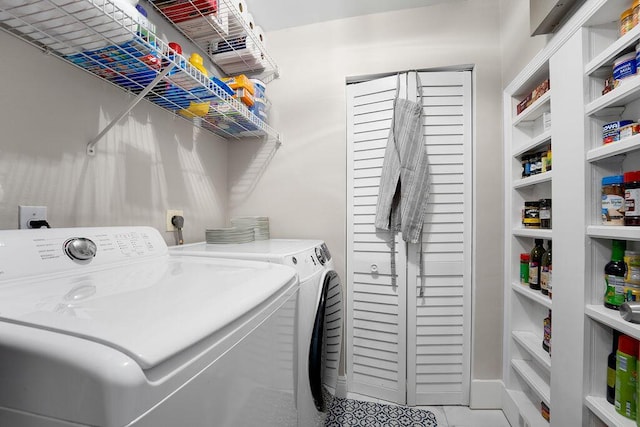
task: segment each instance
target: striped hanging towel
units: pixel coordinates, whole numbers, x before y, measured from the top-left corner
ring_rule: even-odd
[[[395,255],[396,249],[395,232],[401,231],[404,242],[419,243],[419,254],[420,296],[424,296],[423,269],[422,231],[428,201],[430,178],[428,160],[423,141],[422,124],[422,92],[419,74],[415,73],[420,103],[398,98],[399,86],[399,74],[391,126],[384,157],[376,211],[375,226],[380,229],[391,231],[390,242],[391,257],[390,264],[392,286],[396,287],[396,268]]]
[[[420,103],[398,98],[394,99],[394,111],[383,163],[376,212],[375,227],[381,229],[402,232],[403,240],[412,243],[418,243],[421,239],[422,229],[427,207],[430,179],[428,162],[425,147],[423,142],[422,119],[422,100],[421,85],[417,74]]]

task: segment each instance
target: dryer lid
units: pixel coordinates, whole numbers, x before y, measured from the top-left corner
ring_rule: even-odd
[[[253,311],[258,311],[262,303],[274,299],[297,281],[295,270],[282,265],[224,259],[162,256],[154,259],[108,268],[47,277],[39,276],[0,282],[0,320],[52,331],[51,339],[55,340],[55,333],[61,333],[94,341],[117,349],[130,356],[144,369],[153,367],[201,340],[218,332],[227,325]]]

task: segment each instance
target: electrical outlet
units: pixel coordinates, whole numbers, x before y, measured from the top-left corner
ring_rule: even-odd
[[[29,221],[34,220],[47,220],[47,206],[25,206],[19,205],[19,228],[24,229],[33,228],[29,226]]]
[[[166,215],[166,231],[175,231],[176,227],[172,224],[171,219],[172,221],[173,216],[184,216],[183,211],[184,210],[167,210]]]

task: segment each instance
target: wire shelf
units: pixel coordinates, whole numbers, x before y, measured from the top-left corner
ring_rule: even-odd
[[[235,139],[247,137],[264,137],[275,138],[279,143],[279,135],[241,102],[236,99],[228,86],[215,77],[209,78],[155,35],[155,28],[134,7],[122,0],[38,0],[19,3],[11,0],[0,0],[0,28],[130,92],[143,95],[145,99],[175,113],[212,132],[227,139]]]
[[[262,29],[255,23],[242,0],[151,0],[151,4],[186,37],[202,50],[226,75],[233,75],[243,73],[268,82],[279,75],[276,63],[266,50],[266,43]]]

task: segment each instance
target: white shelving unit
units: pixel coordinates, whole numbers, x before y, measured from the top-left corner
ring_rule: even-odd
[[[608,122],[626,119],[637,121],[640,116],[640,75],[624,79],[614,90],[602,95],[603,81],[611,71],[614,60],[623,54],[634,50],[640,38],[640,25],[619,38],[616,23],[604,19],[614,10],[619,14],[628,6],[625,2],[609,0],[584,24],[584,50],[587,54],[583,73],[587,95],[585,102],[585,127],[587,131],[584,142],[587,198],[585,209],[587,227],[585,233],[587,248],[585,263],[586,274],[585,311],[586,316],[585,329],[586,342],[584,366],[588,374],[585,379],[584,390],[584,403],[588,409],[589,419],[584,421],[594,425],[621,426],[635,426],[635,421],[619,415],[605,397],[607,357],[611,350],[613,335],[613,329],[640,340],[640,326],[622,320],[617,311],[606,308],[603,304],[604,287],[603,280],[603,270],[611,255],[611,239],[626,240],[629,246],[640,240],[640,227],[606,226],[601,224],[600,205],[601,181],[603,177],[640,169],[640,135],[605,145],[602,144],[602,125]]]
[[[543,320],[552,308],[552,300],[541,292],[521,283],[519,277],[520,264],[519,257],[521,253],[529,253],[534,245],[534,239],[552,240],[552,229],[537,229],[525,228],[522,224],[521,212],[525,201],[536,201],[543,198],[552,198],[553,170],[524,177],[522,162],[524,156],[548,150],[552,144],[552,131],[543,127],[543,114],[552,112],[553,80],[550,88],[521,113],[516,115],[518,103],[543,81],[549,78],[549,61],[540,64],[538,68],[505,94],[504,122],[509,124],[505,132],[505,172],[507,179],[505,194],[506,217],[505,242],[506,247],[505,284],[510,284],[505,289],[505,335],[504,352],[505,412],[512,425],[524,424],[534,426],[548,426],[548,422],[541,416],[541,403],[551,406],[550,380],[551,376],[551,356],[542,348],[543,334]]]
[[[603,306],[604,289],[603,268],[611,257],[611,239],[627,240],[627,246],[640,245],[640,227],[601,225],[601,182],[603,177],[640,169],[640,134],[606,145],[602,145],[602,126],[609,122],[627,119],[638,121],[640,117],[640,76],[629,77],[611,91],[602,95],[605,80],[611,75],[613,62],[620,56],[635,49],[640,40],[640,25],[620,38],[618,24],[620,13],[631,6],[627,0],[587,0],[550,42],[505,90],[505,170],[507,181],[505,192],[506,219],[505,230],[505,339],[504,349],[505,413],[513,426],[546,425],[561,427],[572,425],[631,427],[636,422],[621,416],[606,399],[607,356],[611,352],[614,329],[640,340],[640,326],[624,321],[617,312]],[[517,278],[519,252],[534,238],[553,239],[554,258],[553,281],[553,301],[519,285]],[[542,77],[547,75],[551,81],[550,102],[553,125],[550,133],[521,130],[529,121],[514,117],[514,103]],[[553,231],[525,230],[518,225],[518,207],[527,196],[545,194],[553,194]],[[553,173],[548,177],[522,178],[518,173],[518,158],[548,141],[553,142]],[[548,361],[543,351],[536,346],[544,313],[553,307],[552,354]],[[537,402],[549,398],[551,419],[549,424],[541,418]],[[535,109],[545,108],[536,102]]]
[[[87,146],[88,154],[95,154],[94,146],[105,131],[143,99],[175,113],[196,125],[229,140],[251,137],[266,138],[281,143],[280,135],[240,101],[224,90],[224,84],[209,78],[188,62],[187,58],[170,49],[167,42],[154,33],[153,28],[135,9],[115,0],[79,0],[75,1],[41,0],[28,3],[0,0],[0,28],[47,52],[137,95],[132,103]],[[229,0],[217,0],[217,16],[225,16],[228,21],[226,37],[206,26],[200,29],[203,39],[228,42],[230,55],[239,56],[234,61],[239,72],[246,72],[267,80],[277,75],[277,67],[265,51],[263,44],[255,42],[248,46],[230,42],[240,37],[253,40],[257,36]],[[205,113],[192,114],[186,110],[195,104],[205,105],[210,104]],[[259,57],[254,63],[248,59],[251,55]],[[155,2],[157,8],[163,2]],[[169,24],[160,21],[153,24]],[[175,27],[184,33],[184,28]],[[202,15],[202,20],[210,19]]]

